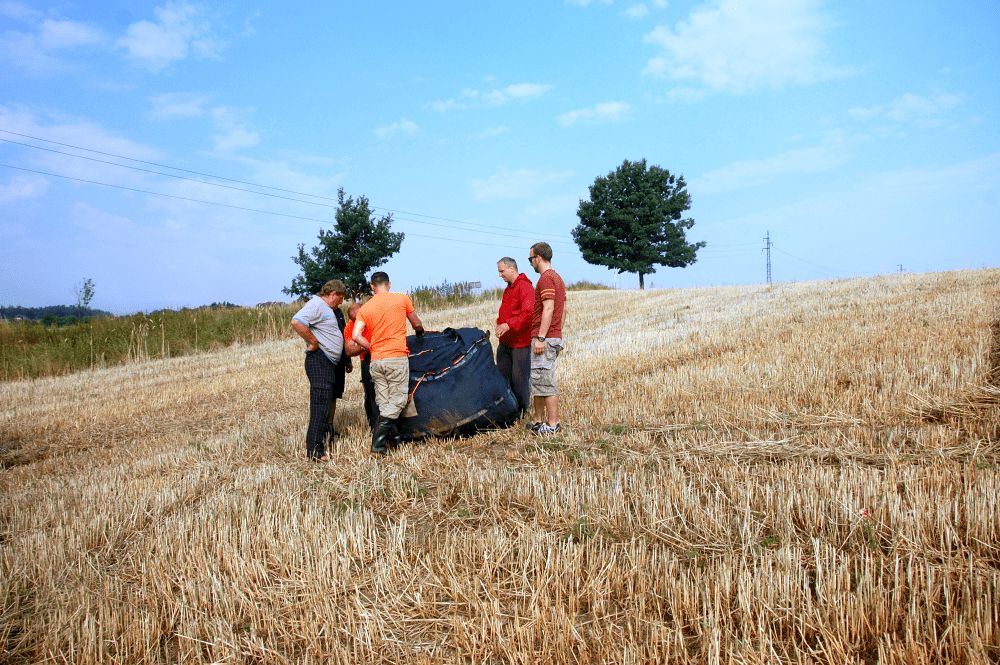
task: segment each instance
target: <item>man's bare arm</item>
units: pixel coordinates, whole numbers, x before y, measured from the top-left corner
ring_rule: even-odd
[[[291,322],[292,327],[296,332],[307,344],[307,351],[313,351],[319,348],[319,342],[308,326],[300,321],[293,319]]]

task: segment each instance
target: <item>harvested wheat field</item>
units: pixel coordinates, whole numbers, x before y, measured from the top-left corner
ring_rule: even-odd
[[[290,340],[0,386],[0,661],[19,663],[981,663],[1000,661],[1000,269],[792,284],[635,292],[571,292],[567,308],[567,350],[559,361],[564,434],[539,440],[521,428],[404,447],[383,460],[370,457],[356,372],[337,411],[342,436],[325,466],[303,459],[308,390],[299,342]],[[423,315],[429,328],[492,324],[496,303]]]

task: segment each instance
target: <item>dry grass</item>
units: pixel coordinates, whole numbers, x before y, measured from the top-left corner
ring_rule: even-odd
[[[566,352],[559,362],[566,434],[541,441],[518,429],[406,447],[384,460],[369,457],[358,386],[353,380],[338,412],[343,436],[326,466],[305,463],[306,386],[298,343],[284,341],[0,386],[0,660],[11,663],[664,663],[987,663],[1000,657],[1000,270],[989,270],[775,286],[636,292],[580,292],[569,295]],[[491,324],[495,303],[426,314],[428,327]]]

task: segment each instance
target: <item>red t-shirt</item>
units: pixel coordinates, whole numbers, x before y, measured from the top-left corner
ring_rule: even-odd
[[[345,344],[353,338],[353,333],[355,322],[354,320],[348,320],[344,329],[343,333]],[[363,332],[363,337],[369,341],[370,344],[371,338],[370,330],[366,325],[366,328]],[[362,360],[370,360],[369,354],[367,351],[363,351],[358,357]]]
[[[531,331],[531,337],[540,336],[540,330],[542,311],[542,301],[553,299],[554,303],[551,322],[545,336],[555,338],[562,338],[562,326],[566,295],[565,283],[555,270],[550,268],[541,274],[535,287],[534,307],[532,316]]]

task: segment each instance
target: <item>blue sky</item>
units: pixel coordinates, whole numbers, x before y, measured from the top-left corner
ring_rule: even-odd
[[[74,288],[87,276],[97,284],[93,306],[119,313],[229,301],[245,305],[278,299],[297,271],[291,259],[299,243],[314,245],[320,227],[330,228],[337,188],[366,197],[381,212],[394,211],[394,229],[407,233],[402,250],[385,265],[396,290],[466,280],[498,287],[495,259],[510,254],[526,269],[527,248],[537,239],[554,245],[554,265],[568,282],[588,280],[635,289],[639,279],[585,263],[571,239],[578,204],[595,178],[642,157],[686,178],[693,201],[690,239],[708,242],[695,265],[647,275],[647,287],[757,283],[765,280],[764,234],[771,233],[773,278],[784,281],[1000,265],[1000,19],[995,2],[822,2],[814,0],[606,1],[300,3],[101,2],[0,2],[0,305],[36,306],[74,302]]]

